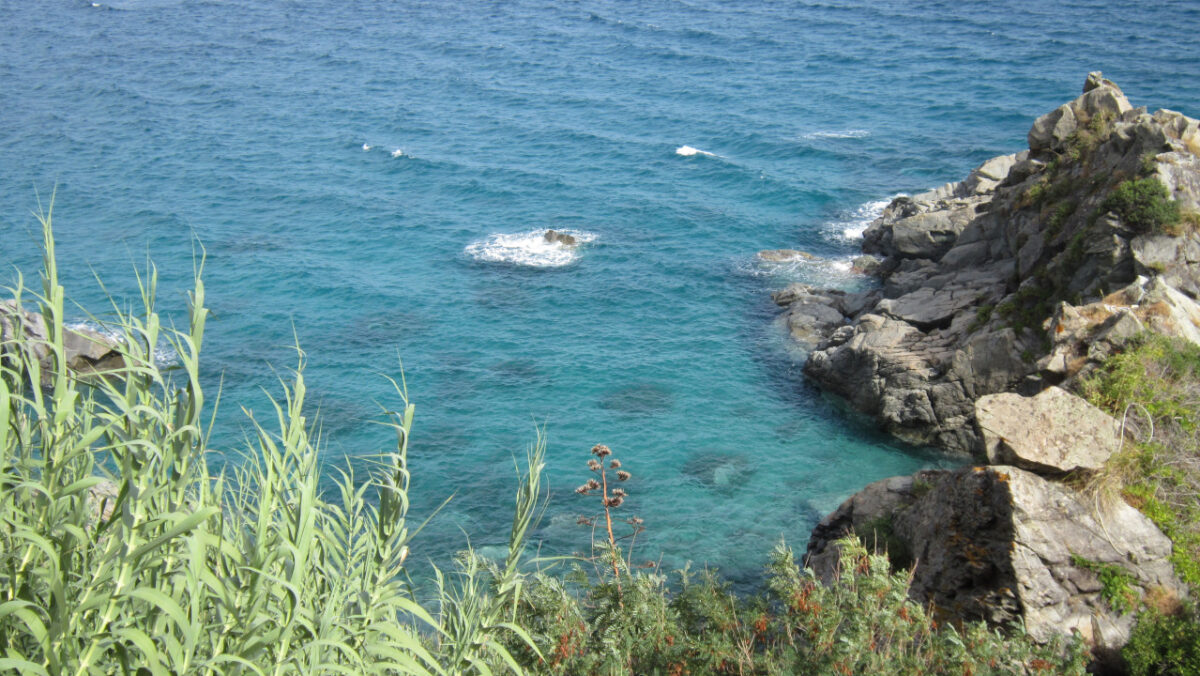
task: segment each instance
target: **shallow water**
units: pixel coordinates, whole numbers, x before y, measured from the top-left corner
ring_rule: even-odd
[[[538,2],[121,1],[0,4],[0,233],[0,260],[35,276],[39,254],[30,211],[56,188],[55,217],[62,268],[75,299],[92,310],[104,307],[93,269],[119,298],[133,291],[131,269],[152,255],[162,273],[162,308],[180,311],[197,241],[208,251],[205,275],[214,314],[205,350],[213,387],[224,377],[223,448],[236,448],[241,404],[263,411],[262,388],[295,363],[293,332],[305,350],[311,393],[322,414],[330,462],[356,462],[390,442],[386,430],[370,424],[381,407],[398,404],[381,372],[396,375],[400,356],[418,413],[412,456],[414,512],[421,516],[455,495],[416,543],[420,553],[441,560],[466,540],[484,548],[503,542],[514,479],[511,460],[546,426],[552,503],[537,533],[546,554],[584,549],[590,534],[574,518],[593,507],[571,492],[586,477],[587,448],[606,442],[634,474],[624,511],[646,519],[637,555],[674,567],[689,559],[718,566],[739,581],[753,580],[775,540],[802,546],[814,521],[868,481],[950,461],[885,440],[804,383],[767,294],[793,280],[854,287],[848,264],[863,227],[891,196],[956,180],[990,156],[1020,150],[1032,118],[1076,95],[1088,70],[1103,69],[1136,103],[1200,114],[1200,7],[1192,3],[1068,2],[1050,10],[1030,10],[1026,3]],[[800,248],[823,258],[766,264],[756,250]],[[538,239],[548,227],[587,239],[576,251]]]

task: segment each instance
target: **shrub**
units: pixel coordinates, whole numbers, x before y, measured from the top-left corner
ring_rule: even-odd
[[[1200,674],[1200,624],[1195,606],[1190,604],[1168,613],[1150,609],[1139,616],[1128,643],[1122,652],[1133,676],[1163,676],[1177,674]]]
[[[1109,194],[1101,205],[1100,212],[1112,212],[1118,215],[1126,225],[1141,233],[1162,233],[1164,229],[1179,222],[1180,212],[1178,203],[1169,199],[1169,194],[1165,186],[1152,176],[1146,178],[1123,181]]]

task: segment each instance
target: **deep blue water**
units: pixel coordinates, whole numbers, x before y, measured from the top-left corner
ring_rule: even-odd
[[[222,448],[236,448],[242,404],[263,412],[261,389],[294,363],[293,330],[306,352],[310,392],[321,408],[330,462],[358,459],[388,445],[390,436],[371,422],[379,407],[398,404],[381,372],[397,376],[401,356],[418,415],[411,457],[415,516],[455,496],[414,545],[419,555],[441,560],[469,538],[478,547],[504,542],[514,480],[512,461],[546,424],[552,503],[537,533],[547,554],[583,549],[590,535],[574,518],[593,506],[574,494],[593,443],[608,443],[634,474],[624,512],[646,519],[637,558],[708,562],[740,580],[751,580],[780,536],[801,547],[815,519],[870,480],[951,461],[885,440],[808,387],[774,317],[768,293],[795,279],[847,286],[863,283],[844,271],[857,246],[851,232],[890,196],[958,179],[985,158],[1022,149],[1031,119],[1077,94],[1087,71],[1102,68],[1137,104],[1200,113],[1200,6],[1193,2],[1067,2],[1048,9],[1021,2],[616,2],[150,1],[84,2],[0,2],[0,263],[34,276],[39,254],[32,210],[54,190],[60,263],[74,300],[95,311],[103,307],[93,270],[120,299],[133,290],[132,268],[150,255],[162,271],[162,308],[179,316],[197,239],[207,250],[206,282],[214,314],[205,348],[213,386],[223,374]],[[531,245],[530,236],[552,226],[590,239],[576,254]],[[756,250],[802,248],[825,260],[771,268],[755,261]]]

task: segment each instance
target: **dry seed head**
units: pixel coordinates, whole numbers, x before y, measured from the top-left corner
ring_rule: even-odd
[[[611,449],[608,446],[601,444],[594,446],[591,450],[592,454],[593,454],[600,458],[604,458],[612,453]]]
[[[625,481],[631,478],[631,474],[629,472],[622,470],[617,471],[617,476],[620,481]]]
[[[594,479],[590,479],[585,485],[588,490],[597,490],[601,489],[601,483]]]
[[[638,517],[634,516],[626,520],[626,523],[637,526],[642,524],[643,520]]]
[[[621,467],[621,462],[617,459],[615,458],[611,460],[610,464],[610,468],[616,469]]]
[[[590,459],[588,462],[588,468],[592,471],[598,471],[602,468],[600,462],[594,459]]]
[[[620,488],[616,488],[612,490],[612,495],[616,497],[627,497],[627,492]]]
[[[623,502],[623,497],[618,496],[614,496],[604,500],[604,505],[607,507],[615,508],[620,506]]]
[[[586,495],[588,494],[590,489],[588,484],[584,484],[576,488],[575,491],[577,494]]]

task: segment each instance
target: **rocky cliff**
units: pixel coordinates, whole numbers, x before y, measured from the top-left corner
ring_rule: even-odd
[[[897,563],[915,566],[912,593],[949,618],[983,619],[996,624],[1019,620],[1038,638],[1077,631],[1098,648],[1117,648],[1128,639],[1136,600],[1148,593],[1185,594],[1169,563],[1172,545],[1153,523],[1123,501],[1080,488],[1124,444],[1124,425],[1071,393],[1073,386],[1133,337],[1147,330],[1200,342],[1200,123],[1177,112],[1132,107],[1117,85],[1092,72],[1080,97],[1037,119],[1028,135],[1028,150],[986,161],[963,181],[893,201],[865,233],[864,252],[873,256],[879,287],[857,295],[796,285],[775,294],[794,337],[812,349],[804,373],[900,438],[963,453],[980,464],[953,471],[926,472],[875,482],[845,502],[813,530],[806,561],[820,574],[829,576],[836,557],[834,541],[850,530],[890,552]]]
[[[1195,213],[1200,209],[1200,123],[1177,112],[1132,107],[1118,87],[1095,72],[1088,77],[1082,96],[1037,119],[1028,134],[1029,150],[987,161],[963,180],[915,196],[896,198],[865,233],[863,252],[877,256],[878,289],[852,295],[796,285],[774,295],[786,309],[792,334],[812,348],[804,373],[873,418],[897,437],[983,458],[985,454],[974,411],[977,398],[1000,392],[1033,393],[1076,377],[1120,339],[1145,327],[1195,340],[1200,336],[1200,231]]]

